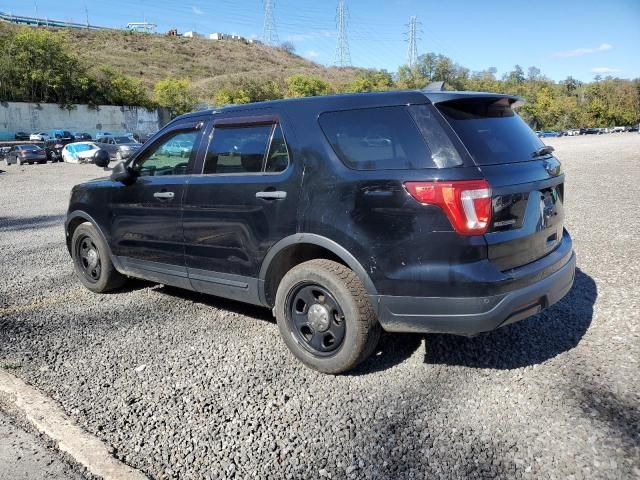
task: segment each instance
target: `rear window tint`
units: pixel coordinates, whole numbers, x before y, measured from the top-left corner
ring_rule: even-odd
[[[504,98],[478,98],[451,101],[438,104],[439,110],[457,134],[478,165],[501,164],[532,160],[534,152],[544,145],[529,127],[511,108],[509,100]]]
[[[386,107],[332,112],[321,114],[319,121],[322,129],[336,154],[344,164],[351,168],[359,170],[384,170],[432,168],[437,167],[432,158],[432,154],[414,120],[405,106]]]

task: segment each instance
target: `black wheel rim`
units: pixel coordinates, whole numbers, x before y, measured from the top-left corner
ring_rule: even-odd
[[[93,240],[88,236],[82,236],[78,241],[76,245],[76,254],[78,261],[78,263],[86,279],[93,283],[97,282],[100,278],[101,272],[101,260],[99,251]]]
[[[289,327],[295,339],[304,349],[317,356],[330,356],[336,353],[342,344],[345,336],[346,328],[345,316],[342,309],[331,293],[323,287],[316,284],[307,283],[298,286],[290,293],[287,305],[287,310]]]

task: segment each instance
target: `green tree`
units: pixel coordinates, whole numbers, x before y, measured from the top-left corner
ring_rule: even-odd
[[[175,79],[167,78],[156,83],[154,87],[154,98],[158,106],[166,108],[170,110],[173,116],[180,115],[192,111],[195,107],[196,103],[196,99],[190,90],[191,85],[189,80],[185,79]]]
[[[304,97],[324,95],[330,93],[331,89],[328,83],[317,77],[309,76],[301,74],[296,74],[289,77],[285,80],[288,96],[293,97]]]
[[[239,79],[215,92],[213,99],[216,105],[239,104],[279,99],[283,97],[281,86],[275,81],[271,80],[265,81],[261,81],[245,79]]]
[[[358,76],[350,83],[346,90],[350,92],[362,92],[385,91],[393,88],[393,79],[390,73],[385,70],[370,70],[365,73]]]
[[[80,64],[77,58],[69,53],[69,49],[64,33],[40,29],[33,29],[24,27],[4,35],[0,39],[0,99],[7,101],[48,102],[66,105],[78,100],[77,79],[86,75],[86,71]]]

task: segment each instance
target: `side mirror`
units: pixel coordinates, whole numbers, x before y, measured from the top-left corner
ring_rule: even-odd
[[[98,167],[105,168],[109,165],[111,159],[109,154],[106,150],[100,149],[93,155],[93,160],[94,164],[98,166]]]
[[[136,176],[134,172],[126,166],[125,162],[119,162],[113,169],[111,175],[111,179],[124,184],[129,185],[135,182]]]

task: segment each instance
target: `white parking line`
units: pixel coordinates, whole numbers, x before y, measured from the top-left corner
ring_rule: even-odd
[[[59,450],[66,453],[92,474],[106,480],[142,480],[147,478],[143,473],[126,465],[110,455],[108,446],[96,437],[84,431],[69,418],[55,402],[21,380],[5,371],[0,369],[0,393],[11,407],[17,409],[40,432],[56,443]]]

